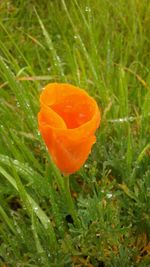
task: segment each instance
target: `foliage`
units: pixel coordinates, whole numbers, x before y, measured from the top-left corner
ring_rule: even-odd
[[[150,63],[149,59],[150,35],[149,21],[150,17],[150,2],[137,0],[129,1],[122,0],[116,1],[97,0],[50,1],[4,0],[0,6],[0,52],[0,189],[0,266],[45,266],[86,266],[125,267],[134,266],[141,267],[150,266],[150,130]],[[97,134],[97,141],[88,160],[81,170],[70,177],[70,187],[76,210],[80,223],[77,228],[69,212],[65,195],[59,190],[58,172],[50,161],[48,154],[37,129],[37,115],[39,108],[39,95],[43,86],[52,81],[71,83],[85,89],[97,100],[102,111],[102,122]]]

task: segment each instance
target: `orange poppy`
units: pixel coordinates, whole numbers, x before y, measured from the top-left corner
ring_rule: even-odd
[[[72,85],[66,84],[53,83],[47,85],[42,92],[40,98],[41,109],[38,115],[38,119],[39,129],[47,147],[50,154],[53,160],[59,169],[65,174],[71,174],[79,170],[86,160],[91,151],[92,145],[96,142],[95,131],[99,127],[100,121],[100,112],[96,102],[93,98],[88,95],[88,93],[81,89]]]

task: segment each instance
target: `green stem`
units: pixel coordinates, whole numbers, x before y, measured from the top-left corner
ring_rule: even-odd
[[[78,226],[80,225],[79,219],[78,218],[77,213],[75,209],[74,203],[71,195],[69,183],[69,176],[66,176],[62,177],[62,176],[56,165],[53,163],[51,159],[50,160],[50,165],[51,169],[55,175],[56,180],[59,187],[59,189],[62,195],[67,202],[68,206],[69,212],[73,219],[75,225]]]
[[[62,177],[59,170],[58,169],[51,159],[50,157],[50,167],[54,174],[58,185],[59,189],[62,194],[64,194],[64,185]]]
[[[74,203],[71,195],[69,183],[69,176],[65,176],[63,177],[64,179],[64,183],[65,195],[68,206],[69,212],[72,217],[74,221],[74,223],[77,227],[78,226],[80,225],[76,210],[75,209]]]

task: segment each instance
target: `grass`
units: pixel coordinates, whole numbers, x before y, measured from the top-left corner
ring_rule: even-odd
[[[41,1],[13,0],[1,2],[0,7],[0,109],[0,258],[0,266],[20,267],[43,266],[69,267],[73,266],[118,267],[143,267],[150,266],[150,72],[150,49],[150,1],[128,0],[108,1],[104,0],[72,1]],[[37,128],[37,115],[39,108],[39,97],[42,87],[49,82],[54,81],[71,83],[87,90],[97,101],[102,111],[102,119],[101,126],[97,133],[97,141],[88,160],[81,170],[70,177],[70,185],[72,197],[75,205],[75,214],[78,218],[79,224],[74,224],[64,191],[59,191],[64,182],[59,172],[52,163]]]

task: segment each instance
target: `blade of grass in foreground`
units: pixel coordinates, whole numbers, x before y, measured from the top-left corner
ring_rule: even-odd
[[[14,227],[12,222],[11,221],[11,220],[6,213],[2,207],[0,205],[0,210],[1,218],[3,218],[3,219],[6,223],[11,231],[14,233],[12,234],[16,234],[16,231]]]
[[[26,117],[27,124],[29,128],[30,129],[32,130],[36,128],[37,126],[37,124],[34,118],[35,118],[33,111],[29,103],[29,97],[27,91],[17,80],[16,82],[15,76],[14,74],[6,63],[4,58],[0,57],[0,69],[2,76],[8,83],[18,102],[21,107],[25,113]]]
[[[50,51],[51,52],[54,64],[55,69],[56,67],[56,72],[58,72],[59,73],[62,80],[62,81],[66,81],[66,79],[62,65],[61,61],[58,55],[57,54],[56,50],[54,46],[50,36],[46,29],[45,28],[45,27],[36,10],[35,11],[36,15],[38,19],[40,25],[47,44]]]
[[[54,230],[51,223],[49,219],[45,213],[39,206],[32,198],[24,189],[22,189],[22,185],[19,180],[21,191],[22,190],[24,190],[24,197],[29,203],[30,204],[33,211],[37,216],[41,222],[47,232],[51,238],[51,243],[52,247],[56,247],[56,239],[55,235]],[[18,191],[20,190],[20,188],[18,188],[17,184],[13,177],[8,173],[0,166],[0,173],[12,184],[14,188]]]

